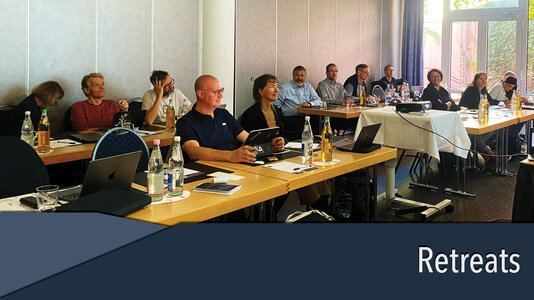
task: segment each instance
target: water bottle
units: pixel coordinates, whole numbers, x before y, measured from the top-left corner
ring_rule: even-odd
[[[34,129],[31,118],[31,112],[29,111],[25,111],[25,118],[22,125],[21,132],[21,139],[33,147],[34,145]]]
[[[38,139],[37,152],[42,153],[46,153],[50,151],[50,124],[47,115],[47,109],[43,109],[42,112],[41,118],[38,125]]]
[[[174,139],[175,144],[171,151],[171,155],[168,162],[168,188],[167,186],[168,195],[173,196],[179,196],[183,194],[184,174],[184,161],[182,152],[180,144],[180,136],[175,136]]]
[[[302,134],[302,163],[307,165],[311,165],[312,160],[313,156],[313,135],[311,126],[310,122],[310,118],[311,117],[307,116],[305,117],[305,121],[304,128]]]
[[[321,159],[323,163],[326,162],[332,162],[333,144],[333,133],[330,125],[330,121],[328,116],[324,117],[324,126],[322,130],[321,137]]]
[[[514,90],[511,98],[510,109],[510,111],[513,117],[516,114],[517,110],[517,98],[516,91]]]
[[[160,144],[160,140],[156,138],[153,142],[154,146],[148,163],[147,186],[148,190],[148,194],[152,199],[153,202],[159,201],[163,199],[164,189],[163,166],[163,162],[162,157],[159,146]]]
[[[481,92],[480,97],[480,99],[478,107],[478,122],[480,126],[486,125],[487,124],[486,113],[484,97],[484,96]]]
[[[391,94],[390,85],[388,84],[386,89],[385,92],[385,105],[390,105],[391,99]]]
[[[172,99],[169,99],[169,104],[166,108],[166,131],[171,132],[173,132],[175,127],[175,121],[176,123],[175,117],[176,115],[174,106],[172,102]]]

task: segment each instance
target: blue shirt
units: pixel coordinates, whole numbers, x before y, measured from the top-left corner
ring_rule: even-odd
[[[322,102],[320,98],[310,84],[306,82],[300,87],[295,84],[293,80],[284,84],[279,88],[278,98],[273,104],[280,108],[283,116],[295,116],[300,115],[297,111],[301,104],[305,102],[309,102],[313,106],[320,106]]]
[[[177,121],[176,126],[176,135],[181,137],[181,145],[190,140],[194,140],[198,142],[200,146],[220,150],[235,150],[235,138],[244,130],[238,124],[234,117],[226,109],[215,109],[213,118],[209,115],[202,114],[196,110],[196,103],[192,110]],[[190,160],[185,150],[184,153],[186,160]]]

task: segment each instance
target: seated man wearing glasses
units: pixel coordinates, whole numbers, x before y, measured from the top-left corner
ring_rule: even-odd
[[[154,88],[145,92],[144,97],[143,95],[142,109],[147,111],[145,118],[145,123],[151,125],[155,122],[162,123],[166,123],[166,108],[169,104],[170,99],[172,99],[172,104],[177,115],[190,110],[192,104],[179,89],[174,89],[174,79],[165,71],[155,70],[150,77],[150,81]]]
[[[210,75],[203,75],[198,78],[195,83],[196,102],[188,113],[177,121],[176,126],[176,135],[181,137],[181,142],[186,160],[204,160],[238,162],[242,162],[251,163],[255,161],[255,154],[252,147],[248,146],[243,146],[236,148],[235,144],[236,138],[242,145],[246,140],[249,134],[239,126],[236,120],[227,110],[219,108],[224,90],[217,79]],[[274,152],[283,150],[283,138],[275,138],[272,143]]]
[[[365,82],[370,76],[370,70],[368,65],[364,64],[357,65],[355,70],[355,74],[349,77],[344,83],[344,87],[348,94],[359,99],[361,90],[365,91],[366,95],[368,95],[368,91]]]

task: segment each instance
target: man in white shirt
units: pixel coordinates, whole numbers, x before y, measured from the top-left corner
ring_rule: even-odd
[[[165,71],[155,70],[150,77],[150,80],[154,88],[145,92],[144,97],[143,95],[142,109],[147,111],[144,122],[151,126],[155,122],[162,123],[166,123],[166,108],[169,104],[171,98],[172,100],[172,104],[177,115],[185,113],[191,109],[192,105],[191,103],[180,90],[174,88],[174,79]]]

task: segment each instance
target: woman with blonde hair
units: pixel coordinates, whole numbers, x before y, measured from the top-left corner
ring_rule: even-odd
[[[8,118],[7,126],[8,128],[8,135],[20,137],[22,124],[25,117],[25,111],[30,111],[33,124],[35,131],[41,117],[41,113],[43,109],[57,104],[64,96],[64,92],[61,86],[56,81],[46,81],[34,87],[30,95],[18,104],[11,112]]]

